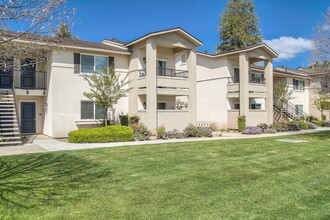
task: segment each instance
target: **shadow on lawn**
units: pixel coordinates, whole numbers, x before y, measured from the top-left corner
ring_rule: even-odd
[[[39,156],[30,156],[25,159],[17,159],[14,157],[8,157],[0,160],[0,204],[7,205],[12,205],[27,208],[41,203],[59,202],[63,200],[63,196],[69,196],[70,199],[79,197],[79,192],[76,191],[70,195],[65,192],[69,189],[74,190],[82,189],[85,185],[94,181],[104,176],[109,174],[110,171],[101,170],[98,164],[77,157],[64,154],[59,156],[48,154],[44,154]]]

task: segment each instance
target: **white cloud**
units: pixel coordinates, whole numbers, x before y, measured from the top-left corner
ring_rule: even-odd
[[[268,40],[264,40],[264,42],[279,54],[279,58],[275,60],[278,60],[276,61],[283,60],[288,60],[294,58],[300,53],[306,52],[307,51],[312,50],[313,46],[313,42],[311,40],[304,38],[300,38],[302,37],[296,38],[283,36],[277,39]]]

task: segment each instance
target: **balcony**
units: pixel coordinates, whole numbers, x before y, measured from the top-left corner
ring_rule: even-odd
[[[188,78],[188,71],[182,70],[162,68],[157,68],[156,72],[157,76],[167,77],[184,78]],[[139,78],[147,77],[146,76],[146,69],[140,69],[139,71],[138,69]]]
[[[13,85],[16,90],[16,94],[25,95],[25,94],[36,95],[45,95],[45,93],[47,82],[47,73],[42,71],[14,71],[13,78]]]
[[[259,77],[251,76],[250,74],[249,79],[249,83],[260,84],[266,84],[266,79],[262,77],[261,78]],[[240,82],[240,81],[239,77],[228,77],[228,84],[235,84]]]

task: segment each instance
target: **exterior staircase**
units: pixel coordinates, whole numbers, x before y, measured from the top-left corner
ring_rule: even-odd
[[[13,89],[0,89],[0,147],[3,146],[18,145],[22,144],[17,116],[17,112],[15,104],[15,98],[14,94]]]
[[[280,112],[290,120],[297,120],[306,119],[309,115],[303,111],[298,109],[296,109],[295,105],[289,102],[286,103],[282,105],[278,103],[274,102],[274,109]]]

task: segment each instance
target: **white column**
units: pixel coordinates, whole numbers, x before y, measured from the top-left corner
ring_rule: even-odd
[[[239,56],[239,77],[240,77],[239,81],[239,85],[240,105],[240,116],[241,116],[245,115],[248,121],[249,107],[249,65],[248,54],[246,53],[240,53]]]
[[[273,122],[273,68],[272,61],[270,60],[266,61],[265,62],[265,71],[264,73],[266,78],[267,92],[266,106],[267,116],[267,122],[268,124],[272,124]]]
[[[146,87],[147,93],[146,98],[147,104],[147,108],[146,125],[151,132],[156,132],[157,124],[157,77],[156,73],[157,53],[157,47],[156,38],[153,37],[146,40],[146,82],[147,86]]]
[[[194,47],[193,49],[189,50],[188,51],[187,67],[189,80],[189,93],[188,104],[188,108],[190,112],[190,123],[196,124],[196,120],[197,116],[196,114],[197,108],[197,103],[196,92],[197,88],[196,83],[196,52]]]

